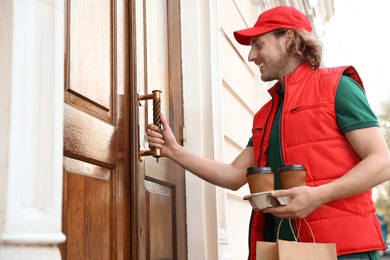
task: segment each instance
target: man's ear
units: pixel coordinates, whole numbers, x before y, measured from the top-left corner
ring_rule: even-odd
[[[286,48],[289,48],[292,42],[294,37],[295,37],[295,33],[291,30],[288,30],[285,35],[285,44]]]

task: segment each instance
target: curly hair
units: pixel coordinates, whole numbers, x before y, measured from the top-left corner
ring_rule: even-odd
[[[288,51],[292,54],[297,56],[303,63],[312,66],[313,69],[317,69],[320,67],[322,58],[322,45],[319,39],[315,37],[310,33],[306,31],[297,30],[293,29],[277,29],[273,31],[273,33],[277,39],[285,34],[289,30],[293,31],[295,36],[290,46]]]

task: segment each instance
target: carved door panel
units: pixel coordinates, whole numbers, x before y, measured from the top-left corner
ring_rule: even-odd
[[[179,141],[182,139],[181,132],[183,124],[182,105],[181,59],[180,26],[180,13],[179,0],[135,0],[133,6],[133,48],[133,78],[132,83],[138,95],[133,98],[137,99],[139,95],[148,95],[154,90],[161,90],[161,109]],[[135,180],[137,195],[137,205],[134,212],[135,218],[134,229],[139,232],[133,233],[138,245],[133,255],[134,259],[187,259],[186,240],[185,207],[185,185],[183,169],[168,159],[160,158],[157,163],[156,158],[149,156],[137,165],[138,173]],[[138,111],[134,116],[139,118],[139,142],[142,149],[148,149],[144,132],[148,123],[153,123],[152,101],[140,101],[134,109]]]
[[[70,0],[65,3],[66,13],[65,87],[64,122],[64,155],[63,162],[64,170],[63,201],[63,231],[68,239],[60,247],[63,259],[75,260],[106,259],[131,259],[131,206],[130,201],[131,195],[130,170],[131,160],[136,160],[130,156],[130,125],[129,50],[129,40],[128,5],[120,1],[100,0],[86,0],[80,1]]]

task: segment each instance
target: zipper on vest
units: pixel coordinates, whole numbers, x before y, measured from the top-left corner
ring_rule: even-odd
[[[281,101],[281,105],[280,103],[281,109],[279,121],[279,141],[280,145],[279,146],[279,150],[281,162],[282,166],[284,163],[284,159],[282,149],[282,125],[283,119],[282,121],[283,115],[283,111],[284,103],[286,95],[286,90],[287,88],[285,87],[284,95]]]

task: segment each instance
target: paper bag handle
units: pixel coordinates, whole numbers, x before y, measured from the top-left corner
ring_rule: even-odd
[[[287,219],[289,220],[289,225],[295,240],[296,241],[298,241],[300,231],[301,227],[301,220],[303,219],[299,219],[299,224],[298,228],[297,235],[296,235],[292,226],[291,219]],[[315,239],[313,232],[309,224],[305,218],[303,218],[304,221],[307,225],[309,229],[313,239],[314,244],[316,242]],[[281,225],[284,219],[283,217],[279,223],[277,233],[277,241],[279,238],[279,234]]]

